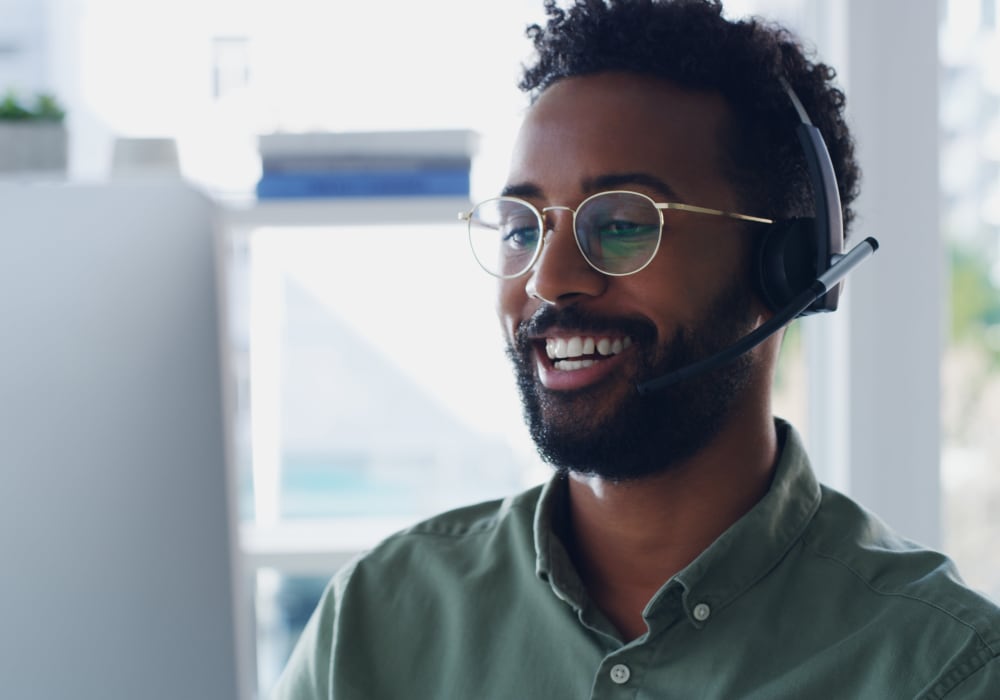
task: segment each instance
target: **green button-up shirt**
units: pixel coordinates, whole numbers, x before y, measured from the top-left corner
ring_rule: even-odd
[[[518,496],[444,514],[397,534],[337,574],[317,608],[272,696],[275,700],[325,698],[341,700],[435,699],[458,700],[604,699],[949,698],[1000,699],[1000,608],[963,586],[947,558],[903,540],[845,496],[817,484],[796,431],[780,423],[784,446],[771,488],[764,498],[682,571],[665,583],[643,611],[649,632],[626,644],[589,598],[558,534],[566,499],[565,482],[558,478]]]

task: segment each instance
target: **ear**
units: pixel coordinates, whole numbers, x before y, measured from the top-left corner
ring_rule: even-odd
[[[817,275],[816,262],[817,255],[815,221],[810,218],[800,218],[772,223],[760,236],[755,254],[754,275],[758,292],[772,312],[783,307],[815,280]]]

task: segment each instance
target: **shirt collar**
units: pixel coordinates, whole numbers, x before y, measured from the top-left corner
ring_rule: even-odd
[[[793,427],[781,420],[775,420],[779,438],[783,445],[770,488],[763,498],[746,514],[735,523],[690,564],[674,577],[684,588],[685,607],[693,624],[699,628],[702,624],[691,613],[698,604],[706,604],[715,612],[726,606],[768,574],[801,537],[820,505],[821,491],[811,468],[801,439]],[[649,604],[654,609],[662,594],[662,589]]]
[[[561,535],[567,523],[568,486],[565,474],[557,473],[544,486],[539,496],[538,506],[535,511],[533,526],[536,557],[536,575],[544,581],[548,582],[557,596],[579,611],[585,607],[587,599],[584,587],[565,547]]]
[[[819,506],[821,496],[820,487],[813,474],[801,439],[793,427],[780,419],[775,419],[781,452],[769,490],[753,508],[729,528],[693,561],[664,585],[647,606],[646,619],[654,617],[658,608],[673,598],[666,593],[676,585],[682,586],[684,605],[691,623],[699,627],[705,622],[693,613],[695,606],[706,605],[714,612],[726,606],[765,576],[800,538]],[[537,575],[549,583],[556,595],[578,610],[586,607],[587,599],[582,583],[558,534],[565,519],[567,488],[565,477],[556,474],[542,489],[534,519],[534,533]]]

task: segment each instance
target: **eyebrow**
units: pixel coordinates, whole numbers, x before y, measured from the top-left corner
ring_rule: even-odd
[[[500,194],[506,197],[516,197],[525,199],[532,198],[540,198],[542,195],[542,189],[538,186],[530,182],[524,183],[511,184],[504,187]]]
[[[651,174],[642,172],[632,172],[628,173],[610,173],[583,180],[583,192],[591,193],[620,188],[630,185],[641,185],[656,191],[666,199],[672,201],[679,201],[679,196],[673,188],[663,180]],[[535,183],[526,182],[507,185],[501,192],[501,196],[524,198],[540,198],[544,195],[542,188]]]
[[[585,182],[584,190],[592,192],[610,189],[620,188],[627,185],[640,185],[655,190],[667,199],[675,201],[680,198],[675,190],[663,180],[651,174],[642,172],[600,175]]]

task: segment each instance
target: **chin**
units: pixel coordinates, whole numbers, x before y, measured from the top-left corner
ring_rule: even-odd
[[[541,457],[560,472],[571,472],[618,481],[636,480],[675,468],[689,461],[713,441],[734,415],[741,396],[747,389],[753,367],[749,357],[745,356],[727,366],[677,384],[650,396],[641,396],[633,387],[615,400],[598,392],[575,392],[571,395],[560,395],[540,389],[537,382],[531,381],[526,391],[523,382],[521,394],[529,430]]]
[[[636,480],[678,467],[690,461],[714,441],[727,424],[739,419],[740,408],[754,388],[753,376],[760,370],[751,352],[729,363],[690,377],[651,394],[640,395],[635,385],[690,365],[733,343],[753,328],[750,294],[736,281],[707,310],[703,318],[689,328],[677,328],[673,338],[662,344],[637,328],[627,331],[636,338],[632,359],[599,382],[567,392],[547,390],[540,382],[530,342],[518,337],[507,349],[513,363],[528,427],[541,457],[560,472],[573,472],[618,481]]]

